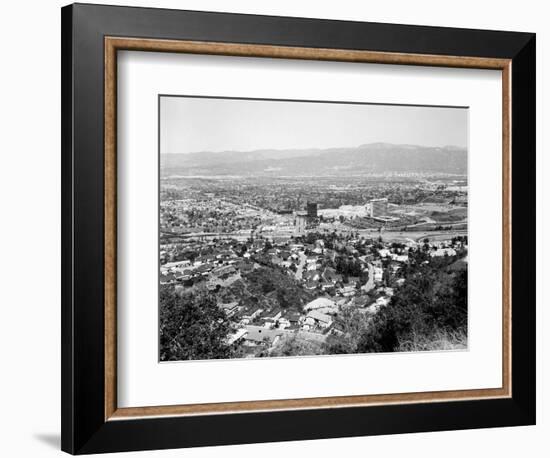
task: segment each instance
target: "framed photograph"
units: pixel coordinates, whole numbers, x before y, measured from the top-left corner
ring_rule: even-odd
[[[535,34],[525,33],[75,4],[62,8],[62,449],[77,454],[535,424]]]

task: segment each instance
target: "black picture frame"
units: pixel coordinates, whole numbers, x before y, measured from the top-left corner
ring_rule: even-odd
[[[77,454],[326,438],[525,425],[535,424],[535,337],[535,118],[536,104],[535,81],[535,34],[526,33],[278,17],[80,4],[62,7],[62,295],[62,450]],[[512,220],[512,394],[511,398],[370,406],[210,415],[182,416],[106,421],[104,409],[105,390],[104,257],[104,40],[105,36],[204,41],[437,55],[511,59]]]

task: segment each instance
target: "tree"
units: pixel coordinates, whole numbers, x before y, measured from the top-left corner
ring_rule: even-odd
[[[373,318],[372,322],[367,331],[363,334],[357,347],[359,352],[390,352],[396,350],[401,341],[414,340],[414,336],[422,336],[428,340],[439,330],[448,332],[465,331],[467,326],[467,270],[456,272],[450,272],[447,268],[457,257],[451,257],[442,259],[426,264],[422,261],[421,265],[414,262],[422,259],[422,255],[418,255],[418,259],[413,256],[412,261],[414,265],[404,268],[404,273],[406,280],[404,286],[398,289],[388,305],[380,310]]]
[[[336,317],[334,326],[339,332],[328,336],[324,344],[325,353],[330,354],[348,354],[357,353],[357,346],[362,336],[368,330],[368,319],[365,314],[355,307],[347,307]]]
[[[286,289],[278,289],[276,295],[278,301],[280,306],[285,309],[292,307],[299,308],[300,306],[299,298],[295,295],[293,291]]]
[[[172,361],[196,359],[220,359],[232,357],[232,349],[226,344],[226,339],[230,331],[230,324],[224,312],[218,307],[214,296],[204,289],[197,289],[181,294],[176,293],[175,289],[167,285],[161,286],[160,295],[160,361]]]

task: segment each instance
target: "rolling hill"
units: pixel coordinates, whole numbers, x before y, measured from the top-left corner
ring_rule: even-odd
[[[467,174],[467,149],[453,146],[437,147],[430,147],[414,145],[400,145],[385,143],[372,143],[350,148],[272,150],[268,149],[243,152],[239,151],[207,152],[184,154],[166,154],[161,156],[161,171],[163,175],[322,175],[331,175],[367,173],[422,173]]]

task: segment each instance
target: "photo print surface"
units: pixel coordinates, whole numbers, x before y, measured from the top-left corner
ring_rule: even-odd
[[[424,106],[159,95],[159,361],[173,361],[404,352],[464,350],[468,349],[468,107]]]

